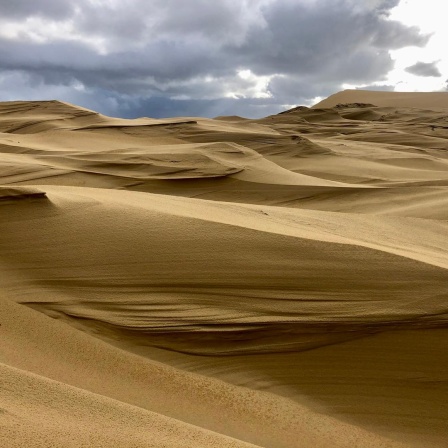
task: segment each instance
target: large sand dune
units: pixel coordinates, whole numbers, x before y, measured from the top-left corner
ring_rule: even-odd
[[[301,107],[256,121],[237,117],[122,120],[56,101],[0,103],[0,372],[1,378],[0,445],[7,447],[89,446],[94,447],[445,447],[448,439],[448,137],[448,105],[444,94],[400,94],[381,92],[344,91],[311,108]]]

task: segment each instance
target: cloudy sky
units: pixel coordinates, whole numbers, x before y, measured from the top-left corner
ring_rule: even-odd
[[[444,2],[439,0],[76,0],[0,0],[0,101],[16,100],[57,99],[74,103],[109,115],[125,117],[149,116],[153,117],[239,115],[250,117],[264,116],[301,104],[309,105],[343,88],[359,88],[405,91],[433,91],[446,89],[448,76],[448,30]]]

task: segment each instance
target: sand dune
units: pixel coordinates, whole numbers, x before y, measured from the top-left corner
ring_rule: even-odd
[[[395,108],[402,107],[434,110],[439,108],[448,109],[448,93],[444,92],[388,92],[360,90],[352,90],[348,89],[337,93],[323,100],[314,106],[314,108],[329,108],[334,107],[339,104],[368,104],[378,106],[389,106]]]
[[[448,436],[448,363],[445,355],[448,332],[448,122],[443,108],[446,95],[343,91],[313,108],[301,107],[256,121],[237,117],[122,120],[57,101],[0,103],[0,297],[1,445],[9,447],[89,446],[246,447],[444,447]]]

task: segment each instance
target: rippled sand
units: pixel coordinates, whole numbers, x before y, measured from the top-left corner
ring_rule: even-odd
[[[126,120],[107,117],[79,107],[56,101],[0,103],[0,445],[7,447],[323,447],[446,447],[448,432],[448,93],[413,94],[343,91],[310,108],[301,107],[256,121],[237,117]]]

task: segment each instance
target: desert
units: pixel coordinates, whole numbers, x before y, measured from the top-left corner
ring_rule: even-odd
[[[122,119],[110,117],[60,100],[0,102],[0,445],[6,447],[264,447],[268,448],[327,447],[447,447],[448,428],[448,92],[392,92],[344,90],[310,107],[301,106],[256,120],[235,116]]]

